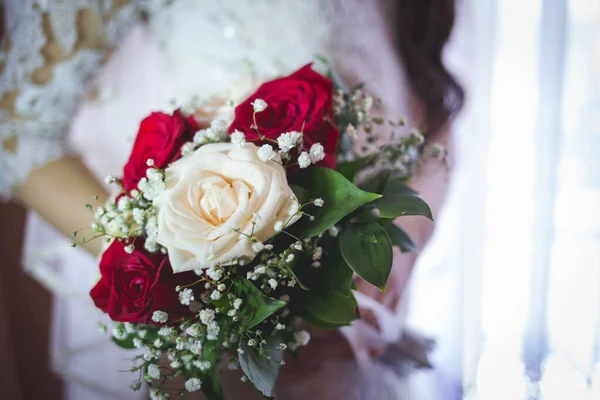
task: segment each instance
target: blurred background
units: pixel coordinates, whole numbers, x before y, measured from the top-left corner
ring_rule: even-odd
[[[457,159],[451,192],[434,238],[415,269],[410,297],[410,323],[424,332],[435,332],[439,343],[433,359],[439,370],[421,373],[424,385],[432,381],[444,389],[448,399],[505,399],[584,400],[600,398],[600,1],[596,0],[462,0],[455,38],[447,52],[447,61],[467,88],[468,104],[456,123]],[[0,355],[5,373],[0,374],[0,398],[60,399],[61,384],[49,369],[47,345],[52,298],[38,283],[23,273],[19,263],[25,212],[16,204],[0,204],[0,283],[0,321],[7,329],[0,329]]]
[[[448,63],[467,74],[461,77],[467,87],[468,105],[457,124],[458,160],[452,191],[433,240],[416,269],[411,314],[414,324],[432,332],[447,331],[447,336],[440,339],[435,361],[456,372],[455,377],[446,377],[451,391],[459,381],[465,399],[600,399],[600,167],[600,2],[594,0],[486,0],[467,5],[459,28],[470,32],[454,32],[460,38],[448,52]],[[458,359],[463,368],[452,369]]]

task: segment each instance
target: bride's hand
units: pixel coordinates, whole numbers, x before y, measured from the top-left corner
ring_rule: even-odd
[[[311,335],[311,339],[308,345],[300,349],[297,359],[288,354],[286,358],[286,364],[282,367],[276,383],[275,398],[291,400],[310,398],[330,398],[323,397],[324,383],[344,379],[345,374],[349,376],[347,368],[356,368],[352,351],[348,343],[338,330],[328,330],[308,329]],[[259,400],[264,399],[249,381],[241,382],[242,373],[239,369],[232,371],[222,364],[221,369],[221,380],[226,400]],[[318,379],[322,384],[314,384]]]
[[[393,266],[387,284],[385,292],[357,277],[355,281],[359,291],[375,300],[394,313],[398,313],[400,309],[403,295],[416,257],[416,253],[401,253],[397,247],[393,247]],[[358,309],[363,320],[378,330],[381,329],[380,323],[372,312],[367,309]],[[374,357],[382,353],[386,349],[378,347],[369,349],[372,356]]]

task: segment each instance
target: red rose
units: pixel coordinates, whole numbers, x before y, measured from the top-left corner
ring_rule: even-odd
[[[178,109],[171,115],[155,112],[142,121],[129,159],[123,170],[123,186],[127,192],[137,188],[138,181],[145,176],[148,167],[147,160],[152,158],[155,167],[163,169],[180,156],[182,146],[193,139],[194,133],[199,129],[192,116],[185,118]]]
[[[276,140],[280,134],[292,131],[304,132],[304,149],[309,150],[313,143],[320,143],[324,146],[325,158],[316,165],[335,168],[336,159],[335,155],[339,137],[339,133],[334,124],[332,104],[333,86],[332,81],[312,70],[310,63],[291,75],[264,83],[254,94],[236,108],[235,113],[235,118],[229,129],[229,133],[239,130],[245,133],[247,141],[260,142],[261,138],[255,131],[250,128],[254,123],[254,110],[252,104],[256,99],[262,99],[267,103],[267,107],[264,111],[256,113],[256,123],[261,134],[267,139]]]
[[[122,322],[151,323],[152,313],[157,310],[168,312],[170,321],[182,316],[190,315],[189,308],[180,304],[175,286],[193,283],[197,278],[194,273],[187,273],[173,274],[167,256],[160,254],[150,254],[137,246],[131,255],[125,252],[125,245],[116,239],[103,255],[100,263],[101,279],[91,291],[90,294],[96,306],[108,314],[112,320]]]

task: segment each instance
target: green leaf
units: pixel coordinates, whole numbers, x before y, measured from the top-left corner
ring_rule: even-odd
[[[336,167],[336,171],[340,173],[347,179],[353,183],[356,173],[368,163],[372,158],[371,156],[367,156],[350,161],[338,163]]]
[[[385,187],[390,177],[391,173],[389,171],[385,171],[373,177],[372,177],[364,182],[361,182],[359,186],[362,190],[369,192],[375,193],[379,193],[379,194],[383,193]]]
[[[347,215],[363,205],[371,202],[381,197],[379,194],[365,192],[359,189],[341,174],[328,168],[314,167],[305,171],[298,176],[299,181],[304,182],[304,186],[312,199],[322,198],[325,204],[321,207],[308,206],[305,211],[316,218],[312,222],[306,216],[291,227],[290,231],[300,238],[313,237],[327,230]]]
[[[134,349],[135,347],[133,341],[133,339],[137,336],[133,334],[128,334],[125,338],[121,339],[118,339],[113,336],[111,337],[112,341],[120,347],[126,349]]]
[[[203,359],[211,363],[211,368],[202,374],[202,390],[204,395],[210,400],[219,400],[224,399],[221,385],[218,365],[217,360],[217,341],[207,341],[204,342],[202,354]]]
[[[384,292],[391,269],[393,256],[392,249],[392,245],[386,232],[377,222],[370,222],[372,223],[351,225],[343,231],[340,236],[339,243],[341,253],[351,269],[367,282],[379,288]]]
[[[388,235],[392,244],[398,246],[402,252],[412,252],[416,251],[416,247],[406,232],[399,227],[393,223],[390,223],[382,225],[384,229]]]
[[[203,345],[202,352],[203,359],[210,362],[212,367],[216,365],[217,355],[217,341],[215,340],[205,340]]]
[[[326,258],[322,261],[323,265],[324,275],[323,281],[327,289],[336,291],[346,296],[350,297],[353,279],[353,272],[341,254],[339,246],[335,245],[329,250],[329,253]]]
[[[248,346],[248,341],[244,338],[240,340],[239,347],[244,351],[239,353],[239,362],[243,371],[248,378],[263,395],[268,397],[272,397],[275,384],[285,352],[278,349],[279,344],[284,342],[282,335],[277,334],[268,338],[262,348],[262,352],[255,348]]]
[[[308,323],[315,328],[332,330],[337,329],[344,326],[346,326],[349,324],[336,324],[320,320],[320,319],[309,313],[304,313],[301,317]]]
[[[401,216],[414,215],[424,216],[433,221],[432,213],[426,202],[421,198],[419,194],[411,189],[404,183],[397,179],[388,181],[383,192],[383,197],[372,203],[371,205],[379,210],[380,216],[384,218],[393,218]]]
[[[300,186],[296,185],[290,185],[291,188],[294,193],[294,194],[300,203],[300,204],[304,204],[308,202],[310,199],[310,195],[306,189]]]
[[[308,314],[312,315],[317,319],[330,324],[339,325],[346,325],[359,317],[357,310],[357,304],[354,296],[347,296],[335,291],[330,291],[326,293],[309,292],[305,299],[305,308]]]
[[[240,319],[240,326],[245,329],[251,329],[260,323],[286,305],[286,302],[269,297],[264,294],[249,281],[245,279],[241,279],[236,284],[236,293],[238,297],[244,299],[239,315]]]
[[[132,333],[126,333],[125,337],[121,339],[119,339],[111,335],[111,340],[120,347],[126,349],[134,349],[135,347],[133,342],[138,336],[137,331]],[[144,340],[151,342],[158,338],[158,327],[152,325],[148,325],[143,329],[146,331],[146,335],[144,336]],[[117,323],[113,328],[121,330],[125,333],[126,331],[123,323]]]

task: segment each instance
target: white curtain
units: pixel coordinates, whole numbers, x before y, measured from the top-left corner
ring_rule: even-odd
[[[435,380],[442,385],[443,399],[568,399],[583,400],[600,399],[600,2],[593,0],[463,0],[456,40],[448,52],[448,61],[460,75],[468,92],[468,104],[456,126],[458,162],[455,169],[454,184],[433,241],[417,266],[413,282],[411,323],[438,337]]]

